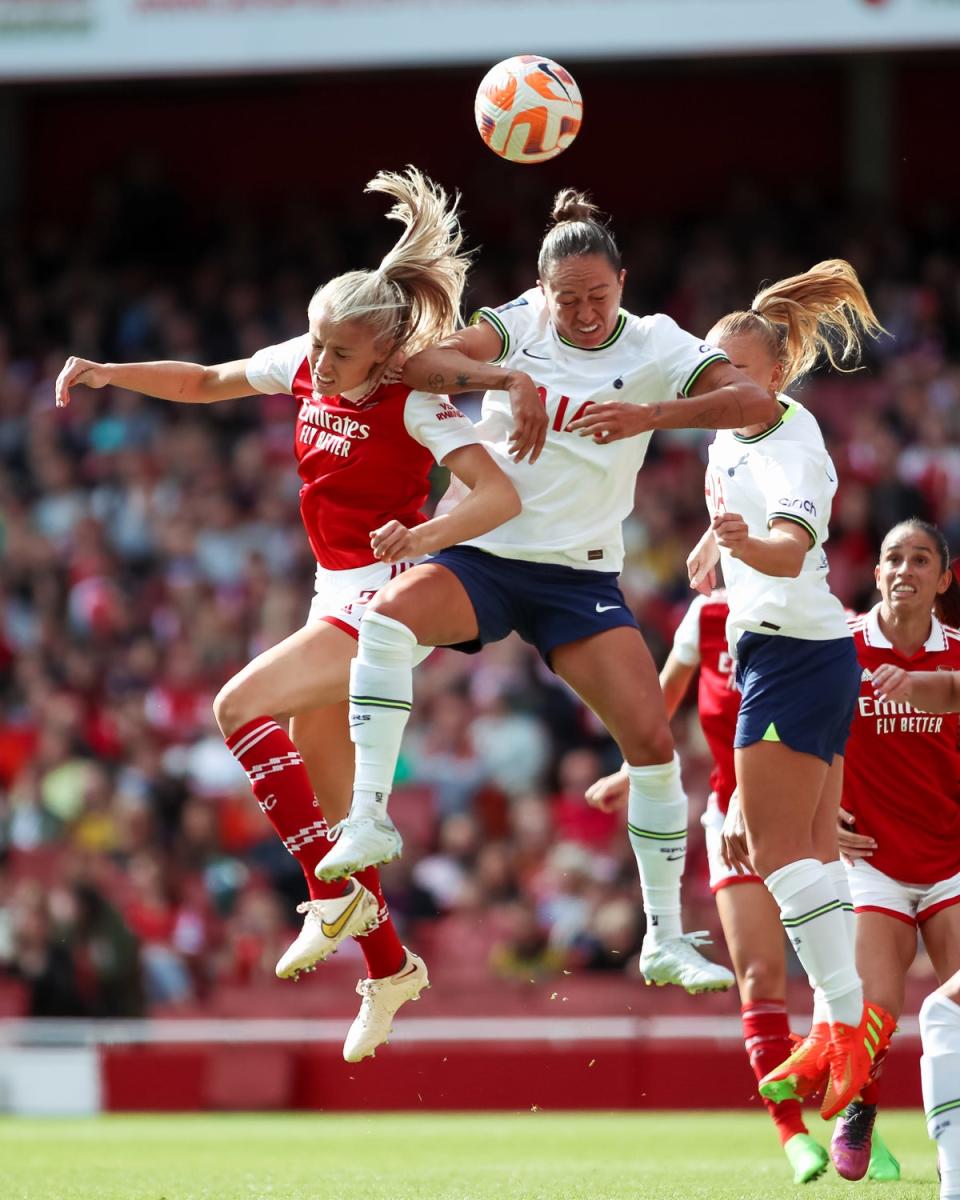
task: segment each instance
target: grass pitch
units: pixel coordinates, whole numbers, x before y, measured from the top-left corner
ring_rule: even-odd
[[[769,1200],[798,1195],[771,1126],[763,1114],[664,1113],[658,1114],[556,1114],[527,1112],[511,1115],[248,1115],[109,1116],[80,1120],[0,1118],[0,1194],[3,1200],[672,1200]],[[918,1111],[882,1113],[880,1125],[886,1141],[903,1165],[902,1183],[850,1185],[831,1172],[802,1191],[811,1199],[836,1200],[852,1187],[866,1188],[872,1200],[936,1200],[935,1155]],[[815,1116],[811,1130],[825,1144],[828,1130]]]

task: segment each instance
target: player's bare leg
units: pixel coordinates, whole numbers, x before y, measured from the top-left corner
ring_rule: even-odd
[[[640,872],[647,926],[639,967],[648,983],[676,983],[692,993],[730,988],[735,979],[729,970],[704,958],[696,947],[709,943],[706,933],[682,933],[680,891],[686,853],[687,805],[656,668],[641,634],[632,626],[607,630],[557,647],[551,655],[551,667],[599,717],[616,741],[627,764],[630,787],[628,803],[628,831]]]
[[[473,607],[459,579],[442,565],[426,563],[413,568],[380,590],[365,610],[357,656],[350,673],[350,732],[356,754],[352,805],[348,819],[343,823],[337,844],[316,870],[321,879],[334,880],[355,873],[364,867],[390,861],[402,852],[402,841],[386,810],[399,752],[412,701],[412,674],[418,645],[443,645],[476,638],[478,630]]]

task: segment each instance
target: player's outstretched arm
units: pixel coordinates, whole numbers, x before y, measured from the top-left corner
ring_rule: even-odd
[[[470,490],[452,509],[410,530],[397,521],[389,522],[371,534],[371,544],[375,557],[388,563],[419,557],[482,535],[518,514],[521,508],[520,498],[513,484],[482,445],[472,444],[452,451],[444,457],[443,463]]]
[[[909,672],[890,664],[883,664],[874,671],[872,679],[875,692],[881,701],[900,703],[906,702],[925,712],[938,713],[960,711],[960,672],[941,671],[931,672]]]
[[[698,667],[682,662],[674,650],[671,650],[659,676],[659,681],[663,696],[668,719],[673,718]]]
[[[725,362],[718,362],[707,368],[697,381],[690,396],[653,404],[636,404],[613,402],[595,405],[576,421],[570,424],[570,429],[604,444],[659,429],[701,428],[706,429],[739,429],[754,425],[772,425],[778,420],[782,410],[775,396],[752,381],[740,370]]]
[[[63,408],[71,402],[71,387],[78,385],[96,389],[111,386],[170,401],[194,404],[209,403],[256,394],[246,375],[247,359],[207,367],[197,364],[169,361],[126,364],[99,363],[72,356],[67,359],[56,381],[55,390],[56,405]]]
[[[508,370],[491,362],[502,352],[501,335],[486,321],[458,331],[443,341],[412,356],[403,368],[403,382],[414,389],[441,394],[459,394],[470,391],[499,390],[509,393],[514,425],[509,447],[512,458],[521,462],[528,454],[530,463],[536,462],[546,440],[548,421],[546,411],[533,379],[526,372]]]
[[[701,594],[709,596],[716,585],[716,567],[719,560],[719,550],[712,526],[708,527],[686,559],[689,586]]]

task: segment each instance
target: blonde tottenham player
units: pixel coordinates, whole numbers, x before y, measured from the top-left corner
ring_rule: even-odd
[[[843,797],[844,819],[850,831],[841,833],[857,924],[857,965],[866,990],[897,1018],[903,1009],[905,975],[915,957],[918,929],[941,985],[960,971],[960,768],[958,701],[953,695],[960,665],[960,634],[943,621],[960,617],[960,589],[951,570],[948,546],[939,528],[911,519],[895,527],[885,536],[876,573],[882,601],[852,623],[862,674],[860,696],[847,753]],[[843,1114],[834,1135],[833,1156],[841,1175],[862,1178],[880,1091],[873,1080]]]
[[[519,510],[516,490],[485,449],[471,423],[447,400],[389,380],[391,360],[448,334],[455,327],[468,264],[455,211],[444,192],[412,167],[402,174],[380,173],[367,187],[395,200],[390,216],[403,223],[404,233],[376,270],[342,274],[316,290],[308,309],[309,333],[241,360],[211,367],[175,362],[117,365],[69,358],[56,384],[57,404],[68,404],[71,386],[120,387],[183,403],[209,403],[252,394],[290,394],[298,404],[294,442],[303,522],[317,562],[315,595],[305,627],[261,655],[227,683],[215,700],[215,714],[228,746],[245,770],[262,811],[304,871],[310,889],[301,933],[277,964],[277,975],[289,978],[325,959],[345,937],[361,935],[369,976],[358,985],[364,1002],[343,1049],[351,1062],[371,1053],[388,1035],[394,1011],[428,984],[424,962],[401,946],[387,911],[375,868],[333,885],[316,879],[314,869],[329,850],[328,827],[343,816],[352,766],[346,707],[349,670],[364,605],[381,585],[405,572],[420,555],[487,531]],[[421,514],[434,461],[441,461],[471,490],[456,508],[428,522]],[[519,456],[533,450],[543,418],[532,408],[515,432],[511,450]],[[290,735],[277,722],[292,717]]]
[[[875,334],[880,328],[852,267],[833,259],[760,291],[749,311],[727,315],[710,333],[732,359],[779,398],[775,419],[719,433],[710,448],[706,487],[712,526],[691,557],[692,583],[705,579],[720,556],[731,610],[727,634],[736,659],[742,699],[734,745],[738,794],[753,864],[777,903],[785,929],[813,984],[825,1020],[814,1026],[826,1038],[809,1037],[760,1083],[761,1094],[772,1100],[801,1099],[826,1086],[821,1115],[832,1117],[854,1098],[868,1078],[873,1058],[888,1039],[894,1023],[878,1004],[865,1004],[845,909],[845,875],[837,854],[836,833],[845,744],[856,703],[860,671],[842,607],[829,590],[824,550],[836,474],[814,417],[784,391],[825,352],[833,363],[832,338],[841,338],[846,353],[856,352],[864,333]]]
[[[336,848],[319,868],[322,875],[346,874],[400,854],[401,841],[385,809],[411,697],[413,654],[417,645],[453,645],[470,653],[517,630],[597,714],[620,745],[630,775],[629,831],[640,869],[648,927],[640,967],[648,981],[679,984],[692,991],[729,987],[733,976],[703,958],[681,927],[680,886],[686,843],[686,802],[654,664],[617,583],[623,555],[621,523],[633,507],[634,480],[654,428],[732,426],[773,419],[775,399],[731,366],[724,353],[682,331],[667,316],[636,317],[619,307],[625,275],[613,237],[581,194],[560,192],[538,258],[539,284],[499,309],[481,309],[470,328],[410,360],[407,378],[441,391],[486,387],[480,431],[521,495],[524,510],[498,532],[469,540],[412,570],[380,592],[362,620],[359,657],[351,675],[351,728],[357,751],[354,801]],[[544,448],[536,463],[513,463],[508,452],[509,412],[504,388],[511,372],[527,372],[549,420]]]

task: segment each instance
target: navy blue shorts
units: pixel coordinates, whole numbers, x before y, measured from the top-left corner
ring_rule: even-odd
[[[470,546],[455,546],[439,552],[427,561],[442,565],[456,575],[470,598],[478,622],[479,638],[454,645],[453,649],[476,654],[487,643],[499,641],[514,631],[535,647],[549,665],[551,652],[559,646],[617,627],[639,627],[620,590],[617,574],[499,557]]]
[[[737,641],[737,682],[742,694],[734,744],[739,749],[763,741],[778,741],[799,752],[812,754],[831,764],[835,755],[843,754],[857,703],[861,674],[852,637],[818,641],[746,632]]]

